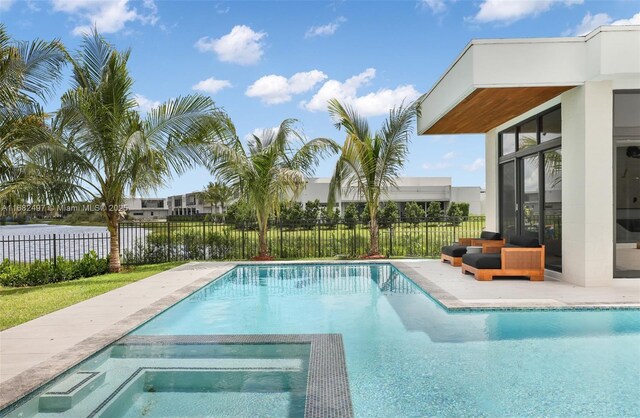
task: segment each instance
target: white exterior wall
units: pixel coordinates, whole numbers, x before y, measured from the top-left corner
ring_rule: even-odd
[[[469,215],[480,215],[484,214],[481,191],[481,187],[452,187],[451,192],[451,202],[466,202],[470,204],[469,211]]]

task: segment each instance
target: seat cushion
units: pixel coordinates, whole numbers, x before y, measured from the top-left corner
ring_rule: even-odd
[[[467,248],[466,246],[458,245],[449,245],[451,246],[446,246],[442,247],[441,252],[443,254],[454,257],[462,257],[467,252]]]
[[[532,248],[540,247],[539,241],[536,237],[532,237],[519,235],[513,235],[509,238],[509,242],[512,246]]]
[[[481,236],[480,234],[480,239],[489,240],[498,240],[502,239],[501,234],[496,232],[486,231],[482,231]]]
[[[474,253],[472,254],[465,254],[462,258],[462,263],[478,269],[501,269],[501,261],[500,254],[490,254]]]

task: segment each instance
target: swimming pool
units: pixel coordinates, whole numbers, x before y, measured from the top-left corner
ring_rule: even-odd
[[[152,342],[142,346],[120,344],[104,351],[40,392],[65,392],[49,388],[67,384],[65,391],[87,378],[87,393],[65,412],[55,412],[55,402],[41,410],[37,395],[9,414],[50,416],[107,416],[105,407],[113,414],[126,416],[197,415],[214,404],[219,416],[301,416],[304,409],[305,376],[309,373],[309,346],[302,339],[295,344],[276,344],[278,335],[341,335],[352,405],[355,416],[635,416],[640,408],[640,310],[603,311],[500,311],[448,313],[390,264],[303,264],[287,265],[239,266],[135,330],[128,338]],[[222,346],[194,344],[198,336],[239,335],[240,341]],[[242,345],[243,334],[277,339],[265,344]],[[178,345],[161,340],[188,336],[189,340]],[[200,390],[189,390],[198,381]]]

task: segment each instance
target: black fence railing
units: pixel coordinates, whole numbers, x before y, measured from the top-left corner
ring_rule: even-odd
[[[243,260],[258,254],[258,230],[256,222],[241,222],[229,224],[206,221],[185,221],[181,222],[122,222],[119,227],[119,238],[122,263],[131,265],[171,261],[204,260]],[[361,223],[349,223],[342,220],[330,222],[271,222],[267,235],[270,255],[278,259],[330,258],[339,257],[352,258],[366,253],[369,249],[370,236],[368,225]],[[437,257],[441,247],[456,241],[460,237],[478,237],[485,226],[485,219],[482,215],[463,218],[446,218],[435,220],[416,219],[404,220],[381,226],[379,230],[379,247],[382,254],[394,257]],[[109,233],[89,233],[84,234],[64,234],[0,236],[0,261],[7,259],[14,264],[25,264],[38,260],[54,260],[60,257],[77,260],[90,251],[95,251],[99,257],[107,257],[109,253]]]
[[[59,257],[69,260],[78,260],[91,251],[95,251],[99,258],[106,258],[109,253],[109,243],[110,235],[106,233],[87,233],[83,234],[59,234],[37,235],[22,235],[0,236],[0,262],[7,259],[13,264],[25,265],[37,260],[39,261],[50,260],[55,264]]]
[[[120,240],[124,264],[140,264],[179,260],[246,259],[258,254],[258,230],[256,222],[240,222],[233,224],[216,223],[207,221],[186,222],[128,222],[120,224]],[[349,258],[364,254],[369,250],[370,235],[368,226],[361,223],[351,224],[342,220],[331,222],[283,222],[275,221],[270,224],[267,236],[270,255],[277,259],[330,258],[341,256]],[[394,222],[379,229],[379,247],[383,255],[400,257],[434,257],[439,255],[441,246],[454,242],[460,237],[479,236],[485,225],[485,219],[482,215],[463,218],[447,218],[431,221],[419,219]]]

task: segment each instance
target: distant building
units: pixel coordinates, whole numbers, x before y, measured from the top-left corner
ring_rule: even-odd
[[[382,201],[393,201],[398,203],[401,213],[406,203],[415,202],[422,204],[426,208],[430,202],[439,202],[445,210],[451,202],[466,202],[470,204],[470,214],[479,215],[484,214],[484,191],[479,187],[452,187],[450,177],[400,177],[397,182],[397,188],[390,190],[387,195],[382,197]],[[199,191],[185,194],[169,196],[165,199],[156,199],[136,198],[128,200],[129,212],[135,219],[164,219],[169,215],[187,216],[200,214],[223,213],[224,209],[219,205],[213,205],[204,201],[200,196]],[[306,187],[297,200],[304,203],[318,199],[322,205],[327,205],[330,177],[308,178]],[[342,211],[351,203],[364,204],[364,199],[345,188],[335,205]]]
[[[127,214],[135,219],[146,219],[150,220],[161,219],[165,219],[169,213],[167,206],[167,199],[161,198],[147,198],[135,197],[126,199]]]
[[[399,206],[401,214],[406,203],[415,202],[423,205],[425,209],[432,202],[439,202],[445,210],[451,202],[466,202],[470,204],[470,214],[480,215],[484,213],[483,193],[480,187],[452,187],[450,177],[400,177],[397,181],[397,187],[390,190],[381,200],[396,202]],[[322,205],[326,205],[328,196],[330,178],[326,177],[310,178],[305,189],[298,199],[301,203],[318,199]],[[336,205],[342,212],[350,203],[364,204],[364,199],[353,191],[343,188],[341,195],[337,200]]]

